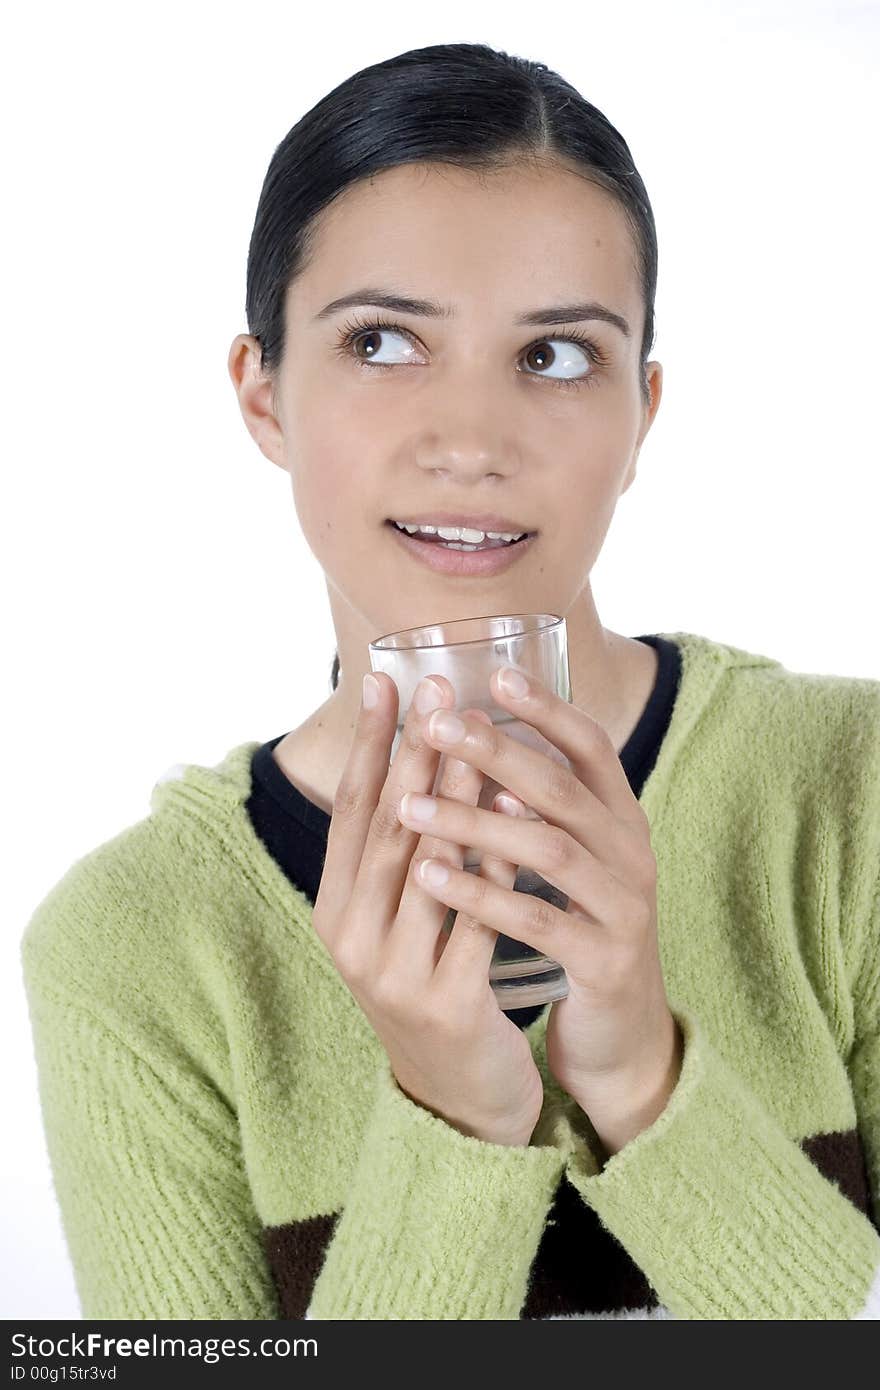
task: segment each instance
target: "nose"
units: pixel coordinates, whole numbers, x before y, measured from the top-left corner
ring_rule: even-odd
[[[501,402],[492,403],[492,395],[485,380],[463,382],[462,374],[449,372],[447,381],[437,384],[435,397],[429,407],[423,397],[419,407],[426,406],[415,452],[416,461],[423,470],[470,485],[486,478],[514,477],[520,469],[519,448],[509,410],[505,413]]]

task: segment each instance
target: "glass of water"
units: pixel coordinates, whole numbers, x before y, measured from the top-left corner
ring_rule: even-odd
[[[390,756],[396,755],[405,719],[418,682],[426,675],[441,674],[453,686],[456,710],[482,709],[503,732],[568,767],[570,761],[533,727],[516,719],[494,701],[488,682],[492,671],[508,664],[535,678],[565,701],[571,701],[565,618],[550,614],[515,614],[461,619],[418,627],[382,636],[369,644],[371,669],[387,673],[397,685],[399,696],[397,729]],[[499,933],[490,967],[490,983],[501,1009],[511,1010],[548,1003],[566,997],[569,987],[563,967],[528,945]],[[529,867],[518,866],[514,889],[543,899],[562,910],[567,910],[569,898]],[[484,774],[478,807],[490,810],[501,785]],[[462,865],[468,872],[479,872],[482,851],[466,845]],[[442,929],[451,930],[456,914],[450,908]],[[523,796],[527,818],[542,820]],[[443,768],[443,754],[433,789],[438,787]]]

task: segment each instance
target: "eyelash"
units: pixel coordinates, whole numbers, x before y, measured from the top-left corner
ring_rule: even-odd
[[[340,331],[336,350],[341,357],[347,357],[356,339],[362,335],[377,331],[386,331],[398,333],[412,340],[413,334],[399,324],[378,317],[370,320],[356,319],[348,321]],[[552,339],[546,336],[536,340],[525,349],[525,353],[542,343],[548,341],[570,342],[583,349],[598,368],[608,367],[609,358],[602,348],[594,341],[577,332],[570,332],[565,334],[554,334]],[[555,386],[567,388],[596,385],[598,372],[592,371],[585,376],[578,378],[546,378]],[[401,364],[375,363],[358,359],[357,366],[374,370],[388,369]],[[540,379],[542,373],[528,372],[523,374]]]

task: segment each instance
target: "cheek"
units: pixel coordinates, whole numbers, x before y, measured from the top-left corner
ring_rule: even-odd
[[[295,508],[302,531],[312,552],[327,572],[333,574],[364,562],[364,554],[370,544],[374,545],[381,518],[371,520],[379,504],[370,493],[365,475],[370,471],[353,444],[339,436],[339,429],[324,429],[310,437],[306,431],[299,435],[290,468]]]
[[[331,363],[320,370],[318,360],[304,355],[291,360],[286,428],[287,463],[299,523],[313,553],[332,571],[347,559],[338,553],[346,547],[359,550],[359,539],[375,532],[384,516],[381,509],[382,464],[370,452],[371,441],[382,441],[381,423],[365,416],[364,405],[353,392],[340,389],[338,372]]]
[[[576,523],[582,519],[591,532],[600,527],[603,518],[610,518],[618,499],[623,480],[627,472],[631,456],[631,440],[607,416],[590,424],[573,444],[569,454],[570,462],[559,474],[559,494],[567,499],[565,509],[568,514],[570,504],[572,521]]]

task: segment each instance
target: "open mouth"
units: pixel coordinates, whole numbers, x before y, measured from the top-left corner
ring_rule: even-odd
[[[463,576],[490,576],[500,572],[516,561],[529,550],[539,532],[526,532],[517,538],[506,539],[486,536],[480,544],[472,544],[419,532],[409,533],[390,518],[384,523],[397,542],[413,556],[435,572]]]
[[[386,523],[408,538],[430,545],[437,545],[445,549],[466,553],[499,549],[516,545],[538,533],[526,531],[516,538],[506,539],[488,536],[481,542],[476,544],[442,538],[437,534],[427,534],[420,532],[411,533],[389,518]]]

